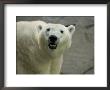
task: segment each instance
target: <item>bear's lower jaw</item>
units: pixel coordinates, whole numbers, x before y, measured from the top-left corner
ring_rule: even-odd
[[[50,50],[51,49],[56,49],[57,48],[57,44],[51,43],[50,42],[48,46]]]

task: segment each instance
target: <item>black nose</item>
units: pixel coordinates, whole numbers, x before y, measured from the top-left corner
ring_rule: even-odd
[[[51,35],[49,38],[49,41],[52,42],[56,42],[57,41],[57,37],[55,35]]]

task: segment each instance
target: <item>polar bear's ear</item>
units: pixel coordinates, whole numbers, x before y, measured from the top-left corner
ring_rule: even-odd
[[[40,25],[38,25],[38,29],[41,30],[42,30],[42,26]]]
[[[40,32],[42,30],[43,26],[42,25],[38,25],[37,28],[38,32]]]
[[[75,25],[71,25],[67,27],[69,28],[68,29],[71,34],[73,34],[75,30]]]

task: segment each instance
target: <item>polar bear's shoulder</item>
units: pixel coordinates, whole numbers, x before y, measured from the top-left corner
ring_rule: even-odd
[[[17,25],[17,31],[21,31],[22,32],[21,30],[27,30],[25,31],[32,30],[30,31],[34,30],[34,31],[39,28],[36,27],[41,26],[45,26],[46,24],[46,22],[38,20],[39,21],[18,21],[16,27]]]
[[[46,23],[46,22],[38,20],[39,21],[19,21],[18,20],[17,25],[23,26],[27,25],[26,26],[32,25],[30,26],[37,25],[45,25]]]

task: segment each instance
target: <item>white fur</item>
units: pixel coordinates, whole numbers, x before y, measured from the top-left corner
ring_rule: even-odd
[[[66,48],[69,48],[71,45],[71,41],[72,35],[75,30],[75,27],[72,25],[68,26],[70,27],[65,27],[64,25],[58,24],[46,23],[42,21],[20,21],[22,22],[17,22],[17,73],[25,74],[29,73],[30,74],[34,73],[39,74],[56,74],[60,73],[61,68],[63,60],[63,54]],[[48,46],[48,39],[50,35],[54,35],[57,36],[58,40],[58,45],[56,49],[54,50],[49,49]],[[45,30],[48,28],[50,28],[50,31],[48,32]],[[60,30],[63,30],[63,33],[60,32]]]

